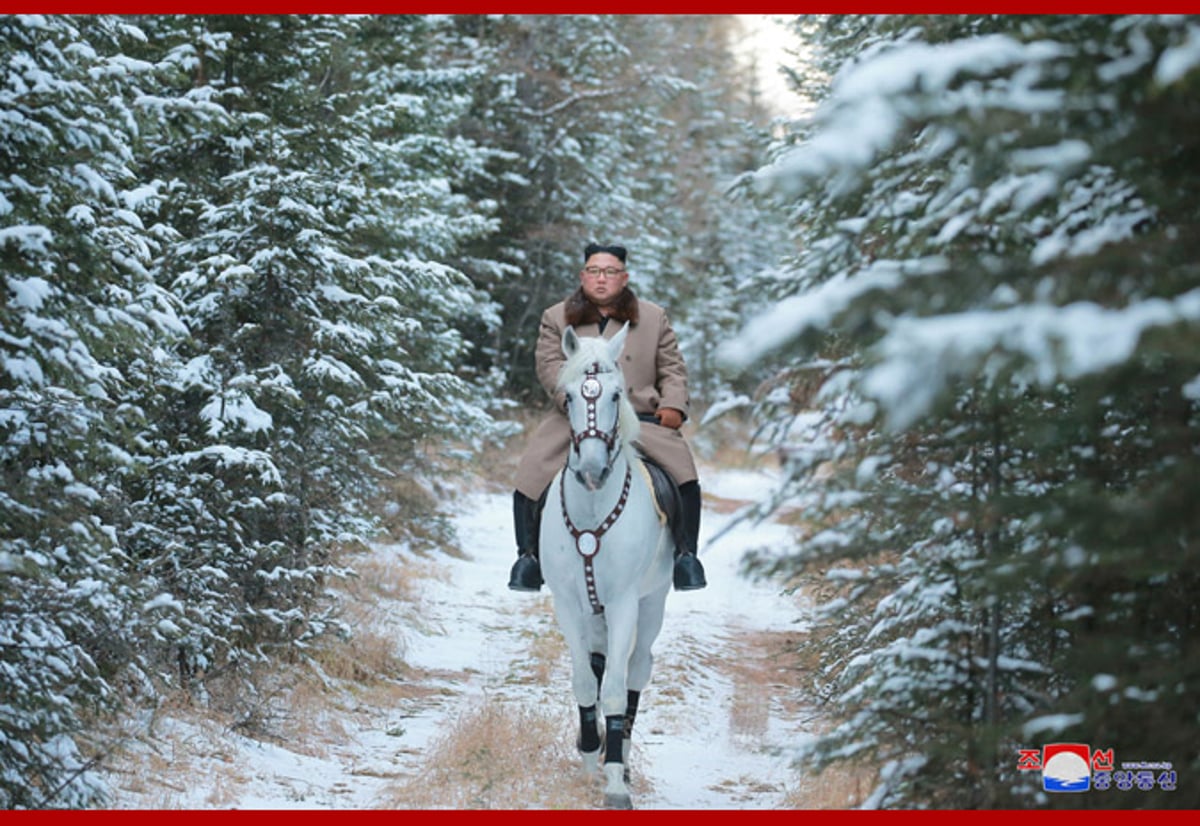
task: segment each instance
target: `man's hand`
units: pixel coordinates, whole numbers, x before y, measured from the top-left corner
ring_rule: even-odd
[[[673,408],[664,407],[658,409],[655,414],[662,426],[672,429],[678,429],[682,426],[683,420],[683,412]]]

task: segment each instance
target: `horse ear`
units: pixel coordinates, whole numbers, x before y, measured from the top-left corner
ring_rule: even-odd
[[[579,338],[572,325],[568,325],[564,331],[562,342],[562,349],[564,354],[569,358],[579,349]]]
[[[622,351],[629,329],[629,322],[625,322],[620,330],[608,343],[608,352],[610,357],[613,362],[617,362]]]

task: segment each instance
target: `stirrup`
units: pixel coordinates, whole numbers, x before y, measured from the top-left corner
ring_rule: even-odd
[[[704,589],[707,584],[703,567],[695,553],[682,553],[675,559],[673,578],[674,589],[678,591],[686,591]]]
[[[538,560],[530,554],[521,554],[512,567],[508,586],[511,590],[527,592],[538,592],[541,588],[543,581]]]

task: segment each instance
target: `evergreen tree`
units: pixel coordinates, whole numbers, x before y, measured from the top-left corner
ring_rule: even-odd
[[[0,166],[0,212],[5,218],[0,243],[5,293],[0,309],[0,476],[0,790],[2,808],[83,807],[98,800],[103,790],[74,741],[88,712],[115,702],[115,686],[126,674],[151,591],[129,572],[120,539],[125,477],[139,472],[139,450],[134,436],[142,415],[125,397],[157,340],[180,332],[169,297],[156,287],[147,268],[156,248],[139,215],[149,194],[139,184],[133,162],[134,114],[124,103],[126,85],[147,66],[117,57],[119,46],[138,33],[116,18],[0,17]]]
[[[1114,748],[1118,760],[1172,761],[1180,777],[1198,765],[1195,589],[1197,560],[1196,483],[1198,284],[1195,247],[1196,108],[1189,93],[1200,58],[1193,20],[1140,17],[952,17],[836,18],[817,28],[825,65],[838,67],[813,126],[759,175],[786,200],[803,244],[789,278],[762,289],[781,304],[727,353],[733,363],[750,364],[777,349],[784,381],[762,410],[789,462],[790,481],[778,501],[800,503],[815,525],[797,549],[760,557],[762,570],[820,572],[832,594],[823,680],[832,686],[844,722],[811,749],[821,764],[843,758],[869,759],[882,770],[872,805],[947,806],[1190,806],[1197,798],[1183,786],[1045,800],[1038,781],[1017,770],[1017,750],[1063,740]]]
[[[449,145],[440,132],[454,99],[420,56],[421,21],[258,16],[237,18],[180,18],[146,22],[158,47],[177,55],[189,74],[165,98],[203,100],[204,108],[174,106],[180,121],[165,123],[153,144],[153,167],[171,175],[162,217],[181,237],[156,264],[156,277],[179,297],[191,336],[160,410],[168,430],[154,485],[146,486],[134,507],[147,515],[137,555],[181,604],[189,621],[176,642],[183,677],[244,658],[265,660],[268,647],[300,645],[331,627],[318,605],[333,546],[370,539],[376,527],[367,505],[385,474],[416,474],[424,440],[487,437],[492,431],[482,394],[454,374],[467,348],[460,330],[492,312],[463,276],[445,263],[460,242],[492,228],[488,215],[453,190],[457,164],[470,159],[468,143]],[[387,443],[402,446],[412,464],[392,469],[380,463]],[[412,66],[393,59],[406,50]],[[381,39],[394,44],[380,54]]]
[[[725,394],[725,384],[714,363],[715,350],[749,314],[754,298],[741,288],[765,271],[773,271],[779,258],[790,248],[787,230],[748,184],[748,175],[764,161],[773,114],[761,107],[753,72],[735,56],[734,45],[742,30],[733,15],[671,15],[644,20],[629,48],[638,54],[656,53],[655,43],[671,43],[670,54],[658,58],[678,90],[659,104],[667,128],[662,135],[660,154],[645,157],[643,174],[649,179],[665,235],[648,240],[653,256],[648,263],[650,296],[668,306],[689,366],[689,386],[696,399],[712,403]]]

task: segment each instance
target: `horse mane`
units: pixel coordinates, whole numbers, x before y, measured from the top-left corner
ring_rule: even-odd
[[[560,370],[557,386],[560,391],[569,383],[582,378],[592,364],[599,364],[601,372],[614,372],[621,376],[621,386],[624,391],[624,379],[620,366],[609,358],[606,340],[601,337],[579,338],[579,346],[575,353],[567,359]],[[640,421],[626,393],[622,391],[619,402],[619,436],[623,449],[629,449],[640,433]]]

